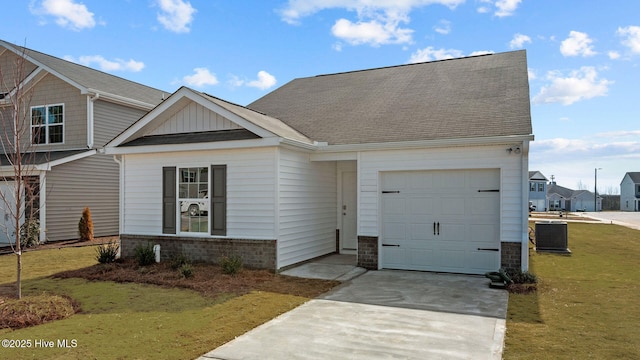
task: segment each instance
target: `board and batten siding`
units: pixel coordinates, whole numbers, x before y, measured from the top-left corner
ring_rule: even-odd
[[[94,116],[94,147],[98,148],[103,146],[119,134],[144,115],[146,111],[100,100],[96,100],[93,104]]]
[[[336,182],[336,162],[310,162],[309,154],[281,148],[279,155],[279,180],[278,189],[279,205],[278,268],[283,267],[336,251],[335,231],[337,227],[336,212],[337,187]]]
[[[494,146],[478,146],[443,148],[375,151],[360,152],[359,165],[359,221],[358,236],[379,236],[379,213],[380,185],[379,187],[380,172],[389,171],[435,170],[480,169],[500,169],[500,196],[501,242],[521,242],[523,229],[523,215],[522,193],[523,181],[522,155],[510,154],[506,151],[507,145],[498,145]]]
[[[147,135],[154,135],[171,134],[221,130],[240,129],[241,127],[215,112],[208,109],[201,105],[194,102],[189,102],[187,106],[178,111]]]
[[[53,241],[73,239],[78,239],[78,222],[85,207],[90,207],[94,228],[94,237],[118,235],[119,213],[118,209],[119,167],[111,155],[102,155],[98,154],[92,156],[53,167],[46,175],[46,235],[48,240]]]
[[[276,218],[275,205],[276,183],[276,148],[203,151],[169,152],[150,154],[131,154],[123,156],[124,186],[122,190],[123,197],[122,208],[122,233],[136,235],[162,235],[162,168],[167,166],[184,167],[209,167],[213,165],[227,165],[227,238],[242,239],[271,240],[276,239]],[[176,235],[204,237],[212,237],[208,234],[180,233]]]

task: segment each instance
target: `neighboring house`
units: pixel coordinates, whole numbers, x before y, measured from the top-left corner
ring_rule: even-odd
[[[246,266],[279,270],[322,255],[333,253],[357,254],[358,265],[371,269],[406,269],[479,274],[504,268],[528,269],[527,219],[528,159],[529,143],[532,139],[526,52],[514,52],[381,68],[296,79],[245,107],[183,87],[105,146],[106,153],[115,155],[121,166],[121,243],[123,256],[132,256],[137,245],[160,244],[163,260],[182,252],[195,260],[216,262],[224,255],[240,255]],[[201,202],[206,193],[210,202],[207,211],[189,212],[187,204]]]
[[[546,211],[547,207],[546,203],[547,189],[547,184],[549,180],[539,171],[529,171],[529,203],[534,207],[536,211]]]
[[[36,216],[42,226],[41,240],[62,240],[78,238],[78,223],[84,207],[88,206],[91,210],[95,236],[118,235],[118,222],[119,167],[112,156],[101,154],[99,150],[110,140],[162,101],[163,93],[158,90],[48,55],[32,50],[22,48],[0,40],[0,65],[2,80],[0,103],[3,136],[12,132],[7,126],[11,126],[10,106],[15,89],[13,84],[17,81],[23,89],[31,89],[27,100],[25,112],[27,130],[25,140],[31,156],[25,156],[25,163],[29,168],[29,178],[40,190],[34,207],[40,209]],[[9,164],[7,156],[0,156],[0,170],[4,178],[0,190],[5,192],[12,188],[13,166]],[[22,79],[15,79],[16,60],[23,56],[26,61],[23,68],[24,75]],[[0,231],[0,243],[7,243],[6,231]],[[1,206],[0,218],[5,216],[6,208]],[[1,150],[9,152],[4,143]]]
[[[625,211],[640,211],[640,172],[627,172],[624,176],[621,182],[620,187],[620,210]]]
[[[548,185],[547,196],[548,210],[553,211],[569,211],[573,212],[580,211],[585,211],[594,212],[594,206],[598,206],[596,211],[602,211],[602,198],[598,195],[597,204],[594,204],[594,193],[587,190],[574,190],[560,186],[552,182],[552,183]]]

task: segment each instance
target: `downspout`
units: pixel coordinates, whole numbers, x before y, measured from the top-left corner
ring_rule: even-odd
[[[92,149],[94,146],[94,102],[99,99],[100,95],[98,92],[93,95],[88,95],[87,98],[87,148]]]
[[[522,214],[522,227],[523,225],[521,244],[521,271],[528,271],[529,267],[529,259],[528,252],[529,248],[528,233],[528,220],[529,216],[528,207],[528,164],[529,144],[529,140],[524,140],[522,144],[522,159],[521,157],[522,165],[522,179],[521,183],[522,189],[522,204],[521,208]]]
[[[113,159],[119,166],[119,184],[118,189],[119,189],[118,193],[119,197],[119,234],[123,234],[124,224],[124,195],[123,197],[124,191],[124,160],[120,158],[120,155],[113,155]],[[117,255],[120,256],[120,254]]]

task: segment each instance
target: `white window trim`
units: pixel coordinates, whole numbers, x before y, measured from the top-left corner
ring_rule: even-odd
[[[30,134],[30,141],[31,145],[39,146],[46,145],[61,145],[65,144],[66,137],[65,130],[66,129],[65,120],[66,116],[64,103],[57,103],[53,104],[48,104],[32,106],[31,105],[29,114]],[[49,108],[55,106],[62,106],[62,122],[54,124],[48,124],[46,120],[49,112]],[[62,126],[62,142],[58,142],[52,143],[49,142],[49,126]],[[45,118],[43,124],[39,125],[34,125],[33,122],[32,113],[34,108],[42,108],[43,106],[45,109]],[[45,128],[45,143],[33,143],[33,129],[36,127]]]
[[[182,231],[182,214],[181,210],[182,204],[181,202],[185,199],[189,200],[194,198],[184,198],[180,197],[181,170],[186,169],[199,169],[203,168],[207,169],[207,194],[210,194],[211,188],[211,176],[210,166],[191,165],[189,166],[176,166],[176,214],[177,218],[176,227],[176,234],[180,236],[192,236],[201,237],[204,235],[210,236],[211,228],[211,213],[209,210],[206,215],[207,221],[207,230],[198,232],[194,231]],[[209,198],[205,201],[211,202]],[[210,208],[210,202],[208,205]]]

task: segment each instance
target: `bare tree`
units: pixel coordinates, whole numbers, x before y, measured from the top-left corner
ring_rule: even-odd
[[[577,184],[577,190],[588,190],[588,188],[587,184],[583,183],[580,179]]]
[[[40,207],[39,203],[40,179],[35,167],[37,154],[34,150],[34,139],[39,139],[40,126],[33,126],[32,120],[37,125],[39,121],[46,121],[43,117],[32,113],[30,105],[34,90],[26,80],[26,70],[27,62],[25,48],[20,48],[21,52],[15,58],[0,64],[0,131],[0,141],[3,152],[1,160],[3,171],[1,179],[4,183],[4,191],[0,191],[0,206],[4,212],[5,222],[0,224],[8,239],[12,250],[17,259],[16,294],[19,300],[22,296],[21,285],[23,245],[20,240],[32,230],[33,221],[37,221]],[[39,225],[36,236],[40,237]],[[13,56],[9,55],[8,60]]]

